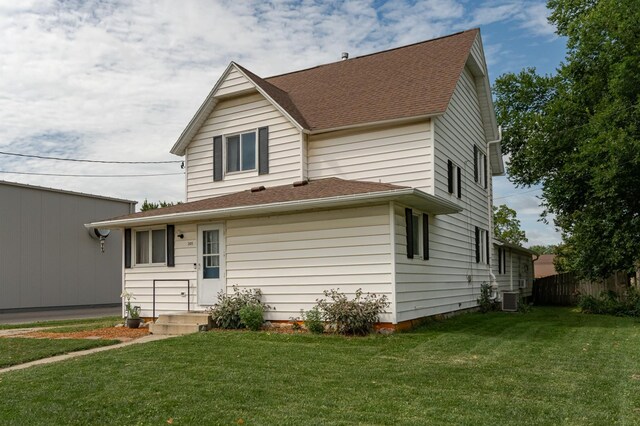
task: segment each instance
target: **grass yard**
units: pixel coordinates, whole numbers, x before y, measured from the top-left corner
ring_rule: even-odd
[[[538,308],[526,315],[500,313],[463,315],[410,333],[365,338],[237,332],[209,332],[118,349],[59,363],[0,375],[0,423],[5,424],[200,424],[423,424],[512,425],[532,424],[603,425],[640,423],[640,324],[635,319],[584,315],[562,308]]]
[[[56,355],[119,343],[117,340],[57,339],[44,339],[22,338],[17,337],[13,338],[0,338],[0,368],[6,367]]]
[[[65,329],[74,328],[74,331],[80,331],[76,327],[84,327],[83,330],[88,327],[93,328],[111,326],[124,321],[120,316],[111,316],[109,317],[79,319],[57,320],[27,323],[5,324],[0,324],[0,330],[5,330],[26,328],[43,327],[52,328],[65,326]]]

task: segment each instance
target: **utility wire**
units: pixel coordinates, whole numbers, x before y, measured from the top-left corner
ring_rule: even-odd
[[[536,191],[541,191],[541,189],[539,188],[535,188],[530,190],[516,193],[512,193],[504,196],[498,197],[494,197],[493,199],[495,200],[507,198],[520,195],[525,194]]]
[[[13,156],[32,158],[51,160],[62,161],[81,162],[92,163],[115,164],[165,164],[182,163],[182,160],[153,161],[117,161],[101,160],[79,159],[66,158],[24,154],[0,151],[0,154],[4,155]]]
[[[0,173],[8,174],[29,175],[46,176],[69,177],[80,177],[103,178],[110,178],[133,177],[156,177],[161,176],[180,175],[184,175],[184,172],[174,173],[143,174],[121,174],[117,175],[113,174],[96,175],[78,174],[68,174],[46,173],[24,172],[20,172],[8,171],[0,170]]]

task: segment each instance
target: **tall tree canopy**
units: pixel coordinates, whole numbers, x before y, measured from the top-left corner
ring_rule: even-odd
[[[518,245],[521,245],[528,241],[524,232],[520,226],[520,222],[517,218],[516,211],[504,204],[497,207],[493,206],[494,235],[503,241]]]
[[[554,75],[539,75],[531,67],[517,74],[509,73],[498,78],[495,85],[496,109],[499,121],[504,126],[503,151],[510,156],[508,171],[511,180],[519,186],[542,184],[545,213],[556,214],[556,225],[562,229],[565,246],[572,248],[564,253],[568,268],[590,277],[605,276],[616,270],[629,270],[638,264],[640,257],[640,10],[637,0],[550,0],[547,5],[551,11],[550,22],[556,26],[558,34],[567,38],[567,56]]]

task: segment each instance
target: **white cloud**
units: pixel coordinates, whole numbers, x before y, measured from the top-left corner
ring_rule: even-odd
[[[123,160],[179,160],[167,152],[228,63],[234,59],[260,75],[266,76],[338,60],[341,51],[350,51],[351,57],[435,37],[477,25],[514,20],[536,32],[540,31],[534,24],[543,14],[539,4],[486,3],[474,9],[458,0],[396,1],[377,6],[378,2],[362,0],[331,3],[316,1],[200,1],[178,2],[168,0],[110,1],[0,1],[0,149],[7,151],[84,158]],[[1,179],[140,200],[144,198],[178,200],[184,197],[184,183],[181,176],[129,179],[88,179],[0,174]],[[55,173],[102,174],[180,172],[179,166],[109,166],[21,159],[0,155],[0,170]],[[501,44],[497,41],[486,49],[490,60],[500,61]]]

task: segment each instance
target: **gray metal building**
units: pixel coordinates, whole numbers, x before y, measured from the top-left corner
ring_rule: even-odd
[[[91,234],[84,224],[108,217],[123,215],[136,211],[134,201],[99,196],[8,182],[0,180],[0,312],[21,309],[38,309],[119,304],[122,285],[122,239],[119,231],[113,231],[104,240],[104,252],[102,252],[99,236]]]

